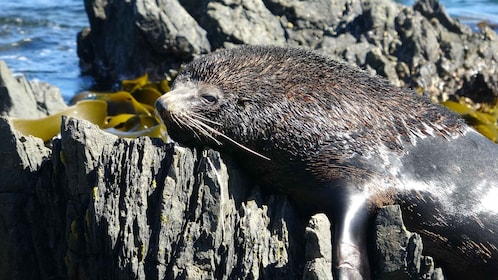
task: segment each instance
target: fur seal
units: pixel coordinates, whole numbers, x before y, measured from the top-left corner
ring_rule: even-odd
[[[368,264],[366,232],[369,219],[377,207],[395,203],[401,205],[407,227],[421,234],[428,253],[434,257],[450,279],[498,279],[498,147],[466,125],[454,113],[415,94],[412,90],[394,87],[382,78],[372,76],[357,68],[304,49],[260,46],[246,46],[212,53],[194,61],[185,67],[174,81],[173,90],[157,100],[156,109],[168,129],[168,133],[173,140],[192,146],[208,146],[230,154],[266,184],[274,186],[287,193],[298,202],[315,211],[325,211],[331,215],[335,224],[335,275],[340,279],[368,279],[372,277]]]

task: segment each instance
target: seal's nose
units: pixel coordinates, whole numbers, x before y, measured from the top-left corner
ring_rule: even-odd
[[[155,101],[155,108],[158,114],[162,117],[165,111],[166,113],[168,105],[167,104],[164,100],[164,95],[163,95]]]

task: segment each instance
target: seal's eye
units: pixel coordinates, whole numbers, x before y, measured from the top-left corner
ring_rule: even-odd
[[[216,104],[217,100],[217,98],[215,96],[207,94],[205,94],[201,95],[202,98],[204,102],[205,102],[210,105],[212,105]]]

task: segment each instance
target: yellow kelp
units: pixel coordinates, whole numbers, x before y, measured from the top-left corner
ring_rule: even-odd
[[[58,113],[39,119],[23,119],[11,118],[11,121],[16,130],[25,135],[32,135],[41,138],[45,142],[50,140],[60,132],[61,120],[63,115],[85,119],[97,125],[101,126],[104,124],[107,114],[107,102],[100,100],[84,100]]]
[[[475,128],[478,132],[482,134],[494,142],[498,142],[498,109],[496,101],[492,103],[482,103],[474,104],[470,99],[462,97],[456,101],[446,101],[442,103],[445,106],[451,110],[461,115],[463,119],[465,119],[468,124]]]
[[[154,112],[154,101],[164,93],[170,90],[168,81],[164,80],[156,83],[148,81],[148,75],[146,74],[134,80],[123,80],[119,91],[110,93],[108,92],[96,92],[88,91],[82,92],[73,97],[71,101],[73,105],[61,112],[47,117],[35,120],[17,119],[11,119],[15,128],[24,134],[37,136],[47,141],[59,133],[60,128],[61,116],[66,115],[80,118],[88,120],[102,128],[104,130],[120,137],[131,137],[148,136],[165,139],[166,129]]]

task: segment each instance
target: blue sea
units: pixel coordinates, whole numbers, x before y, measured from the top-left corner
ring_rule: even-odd
[[[25,75],[28,79],[44,81],[59,87],[65,99],[69,100],[74,94],[91,86],[92,78],[81,76],[76,51],[76,37],[78,32],[89,25],[82,0],[8,0],[2,2],[0,13],[0,60],[4,60],[16,75]],[[472,26],[481,21],[487,21],[491,24],[498,24],[498,0],[441,0],[451,15],[457,17],[463,22]],[[408,5],[412,5],[414,0],[398,0],[398,2]]]

